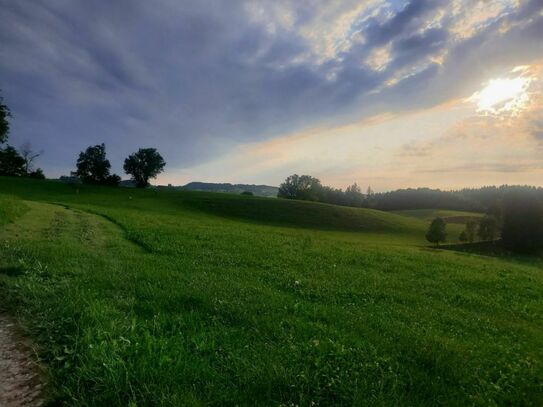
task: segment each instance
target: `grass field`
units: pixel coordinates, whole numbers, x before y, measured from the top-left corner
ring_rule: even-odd
[[[68,185],[50,182],[0,178],[0,275],[2,306],[18,318],[39,346],[39,353],[48,367],[51,399],[73,405],[141,406],[152,405],[408,405],[537,405],[543,405],[543,260],[508,259],[431,249],[424,240],[427,218],[312,203],[208,193],[121,189]]]

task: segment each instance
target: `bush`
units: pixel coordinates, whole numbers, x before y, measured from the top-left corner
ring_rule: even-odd
[[[111,174],[113,175],[109,175],[105,180],[103,184],[105,185],[114,186],[118,186],[121,181],[121,177],[116,174]]]
[[[253,192],[249,191],[244,191],[240,194],[243,195],[248,196],[252,196],[254,195]]]
[[[28,177],[34,179],[45,179],[45,176],[42,169],[40,168],[37,169],[33,171],[28,174]]]

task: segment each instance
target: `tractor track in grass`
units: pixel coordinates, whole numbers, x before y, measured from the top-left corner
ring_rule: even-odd
[[[35,238],[43,239],[63,245],[63,239],[70,238],[92,250],[100,252],[105,246],[104,231],[108,230],[110,234],[118,236],[120,245],[130,245],[134,250],[146,252],[146,248],[127,238],[127,231],[111,218],[91,211],[78,209],[56,203],[51,204],[25,201],[30,210],[19,219],[0,228],[0,241],[13,242]],[[0,303],[0,407],[33,407],[45,405],[47,399],[44,393],[46,366],[40,365],[38,355],[33,342],[25,335],[15,319],[3,310]],[[0,268],[0,272],[12,279],[28,271],[6,265],[8,267]]]

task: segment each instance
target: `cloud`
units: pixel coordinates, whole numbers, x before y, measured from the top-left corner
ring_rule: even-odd
[[[470,93],[491,73],[511,64],[528,63],[543,54],[541,39],[543,28],[540,1],[507,4],[461,28],[470,35],[458,36],[458,19],[462,19],[472,2],[423,0],[400,1],[334,2],[315,0],[304,2],[227,2],[159,0],[153,3],[141,0],[106,2],[23,0],[4,4],[0,20],[0,87],[14,114],[12,141],[31,140],[38,148],[46,150],[43,163],[47,170],[65,171],[72,166],[78,152],[90,144],[105,141],[118,170],[125,155],[140,146],[154,146],[163,151],[170,168],[191,168],[226,154],[244,143],[257,143],[318,126],[335,125],[387,112],[403,112],[433,106]],[[385,54],[371,63],[381,49]]]

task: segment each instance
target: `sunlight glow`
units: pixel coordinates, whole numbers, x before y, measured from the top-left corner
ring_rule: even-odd
[[[528,90],[532,78],[522,76],[514,78],[501,78],[490,80],[482,90],[475,93],[471,96],[470,100],[476,103],[478,108],[477,111],[486,115],[517,115],[524,109],[529,101],[530,96]]]

